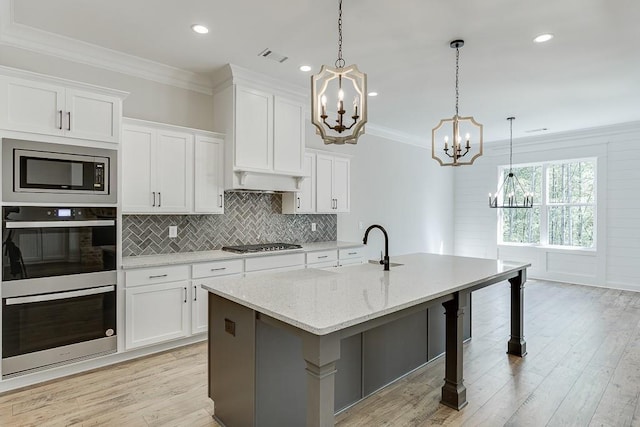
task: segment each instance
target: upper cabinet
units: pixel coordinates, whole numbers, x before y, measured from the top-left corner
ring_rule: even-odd
[[[303,172],[308,177],[302,182],[300,190],[294,193],[289,192],[282,195],[282,214],[291,214],[316,213],[316,154],[312,152],[307,152],[304,156],[304,165]]]
[[[120,125],[122,117],[122,100],[127,96],[124,92],[92,86],[8,68],[0,67],[0,128],[8,130],[117,143],[120,137]]]
[[[305,175],[309,176],[302,184],[300,190],[294,193],[285,193],[282,197],[282,213],[287,214],[318,213],[342,213],[350,211],[350,157],[332,152],[308,150],[305,154]]]
[[[223,72],[222,81],[216,89],[214,96],[214,127],[224,131],[227,137],[225,161],[225,189],[232,189],[295,191],[300,188],[304,179],[304,130],[306,97],[295,91],[278,85],[271,81],[267,81],[261,76],[234,66],[226,66]]]
[[[350,211],[350,158],[327,153],[327,154],[316,154],[316,211],[319,213],[341,213]]]
[[[126,119],[123,130],[122,153],[122,197],[123,213],[173,213],[177,214],[194,213],[223,213],[222,166],[223,140],[222,136],[214,133],[130,119]]]

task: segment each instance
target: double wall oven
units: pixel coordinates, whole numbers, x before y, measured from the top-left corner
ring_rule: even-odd
[[[115,352],[117,348],[116,335],[116,207],[75,207],[3,206],[2,239],[2,374],[4,378],[68,362]]]

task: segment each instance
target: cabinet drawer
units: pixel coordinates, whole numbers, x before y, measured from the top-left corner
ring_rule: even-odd
[[[321,263],[325,263],[329,261],[333,261],[337,260],[337,250],[328,250],[324,251],[313,252],[307,253],[307,264]]]
[[[247,258],[245,261],[245,271],[249,272],[252,271],[265,270],[286,267],[301,266],[299,267],[304,268],[305,262],[305,253],[294,253],[292,254],[269,256],[264,256],[252,258]]]
[[[235,260],[216,261],[192,265],[192,277],[195,279],[200,278],[211,277],[241,273],[243,270],[243,259],[233,259]]]
[[[185,265],[179,265],[177,266],[157,267],[142,269],[137,269],[125,272],[125,282],[127,287],[137,286],[150,284],[161,283],[184,280],[188,280],[189,276],[189,266]]]
[[[353,248],[339,249],[339,259],[342,260],[356,258],[362,258],[364,255],[364,248],[360,247],[356,248]]]

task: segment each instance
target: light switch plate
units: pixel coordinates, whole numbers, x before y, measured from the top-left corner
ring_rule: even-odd
[[[177,226],[169,226],[169,238],[176,238],[177,236]]]

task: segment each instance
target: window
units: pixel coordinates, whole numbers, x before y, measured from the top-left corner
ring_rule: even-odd
[[[534,205],[532,209],[499,209],[500,243],[515,243],[537,245],[548,245],[585,248],[595,248],[596,231],[596,159],[578,159],[555,162],[517,166],[513,167],[513,171],[525,191],[534,194]],[[502,174],[508,173],[508,168],[502,168]],[[516,198],[522,195],[516,194]]]

